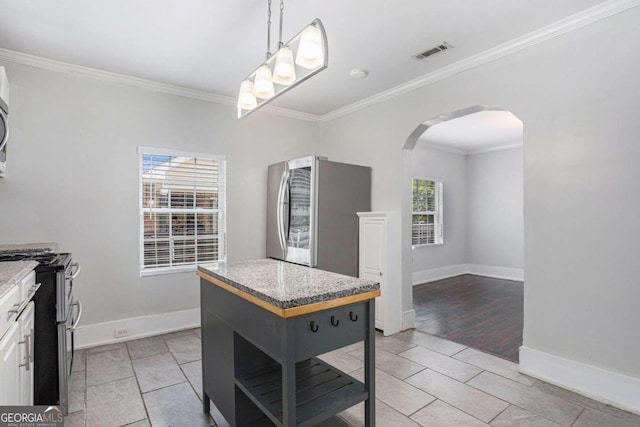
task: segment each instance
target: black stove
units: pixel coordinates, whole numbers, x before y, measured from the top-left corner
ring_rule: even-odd
[[[39,262],[35,269],[37,282],[41,284],[33,298],[35,305],[34,338],[34,405],[58,405],[65,415],[68,410],[69,378],[71,374],[74,351],[74,331],[81,316],[81,304],[73,295],[73,282],[80,271],[80,265],[74,260],[71,253],[57,253],[47,249],[22,249],[0,251],[0,262],[32,260]]]

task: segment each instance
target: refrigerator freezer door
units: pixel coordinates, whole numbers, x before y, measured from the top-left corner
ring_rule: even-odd
[[[317,223],[317,268],[350,276],[358,277],[358,219],[357,212],[367,212],[371,210],[371,168],[320,160],[317,169],[318,182],[317,197],[318,208]]]
[[[266,249],[267,257],[284,260],[286,246],[283,238],[282,219],[281,217],[283,212],[282,205],[283,178],[285,177],[287,166],[287,161],[268,166],[267,218]]]

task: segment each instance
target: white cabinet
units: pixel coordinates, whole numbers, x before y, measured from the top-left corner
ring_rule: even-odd
[[[33,333],[34,327],[34,303],[30,302],[21,314],[18,320],[20,331],[20,339],[19,343],[20,351],[20,361],[19,365],[20,371],[20,392],[22,405],[33,405],[33,395],[34,373],[33,367],[34,359],[33,355],[34,343]]]
[[[34,382],[33,359],[34,302],[27,302],[39,287],[35,285],[35,274],[30,274],[20,283],[7,292],[0,301],[0,316],[2,320],[0,324],[0,405],[33,405],[33,386]],[[28,291],[23,293],[23,287],[27,287]]]
[[[18,322],[13,322],[6,332],[0,340],[0,405],[21,405],[21,368],[19,367],[20,361],[20,346],[19,344],[21,332]]]
[[[33,334],[34,312],[34,303],[30,302],[22,312],[17,321],[13,321],[10,327],[0,340],[0,405],[33,405]]]
[[[359,220],[359,278],[380,282],[381,296],[375,299],[375,327],[384,331],[385,321],[385,313],[388,311],[385,304],[387,300],[388,289],[387,276],[388,271],[387,260],[387,215],[383,212],[358,212]]]

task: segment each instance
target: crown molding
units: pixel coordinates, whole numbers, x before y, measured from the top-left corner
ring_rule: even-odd
[[[524,147],[522,142],[511,144],[490,147],[471,150],[467,150],[451,146],[427,142],[423,140],[419,140],[414,149],[427,150],[433,150],[455,154],[466,156],[467,155],[475,155],[508,150]]]
[[[523,147],[522,141],[517,143],[497,146],[466,151],[468,155],[473,155],[489,153],[500,151],[510,150],[519,148]]]
[[[462,149],[450,146],[432,143],[419,140],[417,144],[415,145],[414,149],[423,150],[432,150],[454,154],[461,155],[463,156],[467,154],[467,151]]]
[[[188,88],[170,84],[92,68],[63,62],[2,48],[0,48],[0,59],[11,62],[56,72],[71,74],[118,84],[133,86],[151,91],[179,96],[207,102],[235,107],[237,102],[234,98],[206,91]],[[319,122],[320,116],[274,106],[266,106],[260,109],[264,112],[296,119],[314,122]]]
[[[326,122],[360,110],[372,105],[383,102],[421,87],[426,86],[479,66],[499,59],[577,29],[640,5],[640,0],[609,0],[534,31],[454,63],[390,89],[371,96],[323,115],[320,118],[320,122]]]

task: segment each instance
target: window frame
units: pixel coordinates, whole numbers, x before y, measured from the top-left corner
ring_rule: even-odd
[[[145,214],[150,212],[171,214],[212,213],[218,213],[218,259],[199,263],[210,263],[225,262],[227,254],[226,233],[226,156],[217,154],[193,152],[144,146],[139,146],[137,150],[138,156],[138,173],[139,181],[138,186],[139,234],[139,271],[141,277],[188,272],[192,272],[197,270],[198,261],[173,265],[158,267],[145,268],[145,261],[144,250],[145,240],[144,220]],[[194,194],[194,208],[188,208],[147,208],[143,207],[144,193],[144,155],[153,155],[177,157],[184,157],[218,161],[218,205],[217,209],[199,208],[195,206],[196,200]],[[171,248],[176,237],[184,237],[184,240],[193,239],[194,236],[170,236],[166,238]],[[217,235],[205,235],[199,238],[207,239]]]
[[[411,219],[412,232],[411,233],[412,249],[423,247],[427,247],[440,246],[444,245],[444,200],[443,196],[444,190],[444,180],[439,178],[417,176],[413,176],[411,180],[411,204],[412,208]],[[434,182],[436,190],[435,199],[436,209],[433,211],[413,211],[414,204],[413,195],[413,184],[415,180],[424,181],[429,181]],[[434,231],[434,243],[425,243],[413,244],[413,218],[417,215],[434,215],[434,228],[439,225],[440,232],[438,237]]]

